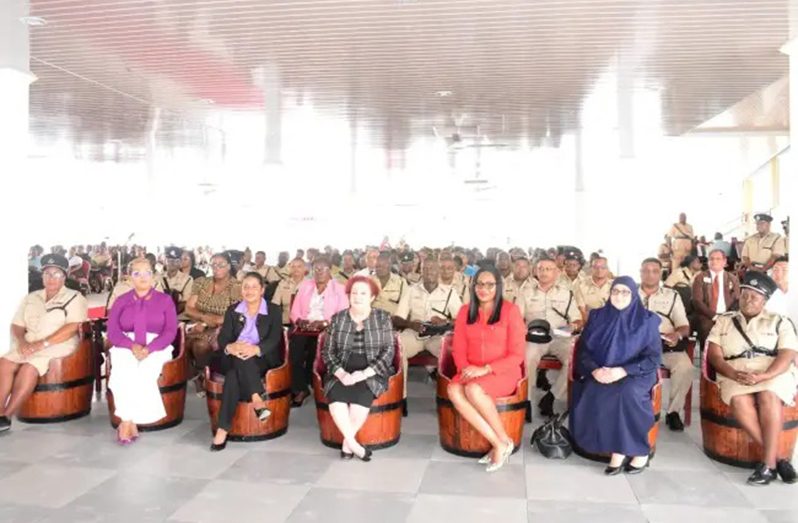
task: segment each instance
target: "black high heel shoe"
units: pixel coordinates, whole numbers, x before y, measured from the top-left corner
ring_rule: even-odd
[[[631,464],[631,458],[625,466],[624,471],[628,474],[633,474],[631,475],[642,473],[645,469],[649,467],[652,459],[653,459],[653,455],[649,455],[649,456],[645,464],[641,467],[636,467]]]
[[[609,465],[604,469],[604,474],[608,476],[612,476],[620,474],[628,463],[629,459],[628,457],[624,458],[619,466],[615,467]]]
[[[343,449],[340,453],[340,458],[343,460],[349,460],[353,459],[354,455],[353,453],[349,453],[343,451]]]
[[[212,442],[210,446],[210,451],[213,452],[218,452],[224,450],[226,447],[227,441],[226,438],[224,442],[220,444],[216,444]]]
[[[373,454],[372,450],[365,448],[365,452],[363,456],[362,457],[357,455],[358,454],[352,454],[362,461],[367,462],[370,462]]]

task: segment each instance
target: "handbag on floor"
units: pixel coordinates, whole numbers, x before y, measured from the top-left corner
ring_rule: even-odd
[[[569,457],[572,452],[571,439],[570,433],[564,422],[568,415],[568,411],[563,413],[550,419],[533,432],[530,443],[544,456],[549,459],[565,459]]]

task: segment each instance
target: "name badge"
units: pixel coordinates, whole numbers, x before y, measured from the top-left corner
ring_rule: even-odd
[[[712,281],[710,277],[704,277],[703,280],[704,283],[711,283]]]

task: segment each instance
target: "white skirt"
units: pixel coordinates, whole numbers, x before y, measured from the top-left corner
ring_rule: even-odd
[[[142,361],[137,360],[130,349],[117,347],[113,347],[109,350],[112,368],[108,388],[114,393],[115,415],[124,421],[131,421],[137,424],[146,424],[155,423],[167,415],[165,410],[158,385],[158,381],[164,364],[172,359],[172,347],[168,346],[162,350],[151,353]],[[147,343],[151,342],[157,335],[147,333]],[[128,337],[133,337],[133,333],[128,333]]]

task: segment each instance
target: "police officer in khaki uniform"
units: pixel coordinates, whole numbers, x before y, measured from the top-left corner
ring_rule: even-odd
[[[694,235],[693,227],[687,223],[685,212],[679,215],[679,222],[673,224],[668,233],[671,244],[672,255],[671,264],[671,268],[679,267],[683,258],[692,252]]]
[[[267,284],[279,281],[284,278],[283,277],[276,268],[266,264],[266,255],[264,251],[258,251],[255,255],[255,263],[249,267],[249,271],[240,270],[237,276],[238,281],[242,281],[248,272],[257,272],[263,277]]]
[[[183,250],[174,246],[165,248],[166,268],[166,272],[157,276],[155,283],[155,288],[160,291],[169,294],[174,298],[177,298],[176,308],[182,322],[189,319],[184,315],[185,305],[190,297],[193,283],[193,278],[180,270]]]
[[[352,251],[343,251],[342,257],[341,268],[336,267],[332,270],[333,276],[337,281],[345,286],[349,279],[356,274],[357,270],[355,264],[355,259]]]
[[[770,269],[777,258],[786,254],[786,250],[784,238],[780,235],[770,231],[771,224],[773,217],[765,213],[755,214],[757,233],[747,238],[744,243],[742,251],[742,263],[744,267],[757,271],[765,272]]]
[[[425,323],[435,326],[453,325],[454,320],[462,304],[454,288],[439,285],[439,263],[432,259],[427,259],[422,266],[422,281],[411,286],[401,299],[394,320],[394,326],[398,329],[404,329],[400,335],[402,350],[405,385],[405,398],[407,394],[407,379],[408,359],[425,350],[439,357],[443,335],[425,335]]]
[[[496,255],[496,266],[501,274],[505,281],[512,275],[513,268],[512,264],[512,260],[509,254],[503,251],[499,251]]]
[[[402,296],[408,291],[410,286],[402,277],[397,274],[391,272],[391,255],[387,252],[381,252],[378,257],[375,268],[375,276],[371,278],[376,282],[380,292],[372,303],[372,307],[384,310],[395,316]]]
[[[661,320],[659,329],[662,340],[662,365],[669,370],[671,383],[669,402],[667,407],[666,424],[672,431],[683,431],[684,427],[679,414],[691,385],[693,377],[693,365],[686,353],[690,327],[683,302],[679,294],[672,289],[661,286],[661,262],[655,258],[648,258],[642,262],[640,272],[641,284],[639,290],[641,301],[648,310],[657,314]]]
[[[544,343],[527,342],[526,351],[526,366],[528,375],[533,376],[542,357],[548,354],[554,355],[562,363],[562,369],[551,390],[544,395],[539,404],[542,416],[553,416],[553,399],[565,401],[570,364],[572,339],[565,331],[582,329],[582,321],[573,292],[558,282],[560,275],[555,260],[544,258],[537,262],[536,268],[538,282],[526,288],[516,302],[527,325],[534,320],[546,320],[550,325],[552,341]],[[529,379],[529,399],[534,394],[535,380]]]
[[[701,260],[697,257],[692,255],[688,255],[684,257],[680,267],[674,270],[666,280],[664,285],[670,288],[674,288],[676,285],[683,284],[691,287],[696,275],[701,272],[702,268]]]
[[[566,286],[571,290],[575,292],[577,287],[585,277],[581,271],[583,263],[582,260],[581,253],[574,251],[564,251],[563,271],[558,282]]]
[[[399,256],[400,266],[400,275],[411,285],[421,281],[421,275],[415,271],[416,263],[415,255],[411,250],[403,253]]]
[[[798,383],[798,374],[794,362],[798,347],[798,337],[794,323],[788,318],[765,310],[765,304],[777,287],[774,281],[764,273],[748,272],[741,285],[740,310],[720,314],[708,337],[708,362],[715,371],[722,401],[731,406],[734,417],[751,439],[764,449],[763,459],[748,480],[751,484],[766,485],[779,475],[785,483],[793,483],[797,480],[795,471],[789,461],[778,459],[779,436],[782,430],[783,405],[794,405]]]
[[[531,277],[530,261],[526,258],[519,258],[514,262],[513,271],[510,277],[504,279],[504,285],[503,299],[515,304],[522,297],[525,290],[534,285],[534,281]]]
[[[305,262],[300,258],[296,258],[286,265],[290,270],[289,276],[281,280],[276,287],[275,292],[272,298],[272,303],[280,306],[282,310],[282,322],[284,326],[289,326],[291,322],[290,319],[290,313],[294,298],[298,289],[298,287],[305,278]]]
[[[51,254],[41,257],[42,275],[44,289],[32,292],[25,297],[17,310],[11,325],[11,346],[9,352],[0,357],[0,432],[10,429],[11,420],[36,387],[38,378],[47,372],[51,359],[67,356],[77,348],[80,324],[86,321],[88,316],[88,302],[79,292],[68,288],[64,285],[68,269],[68,260],[62,255]]]
[[[289,253],[286,251],[280,251],[278,255],[278,261],[275,269],[281,277],[281,280],[290,277],[289,257]]]
[[[601,256],[597,256],[592,260],[590,275],[577,284],[574,292],[583,321],[586,322],[590,311],[602,307],[608,301],[612,284],[607,259]]]
[[[466,300],[465,296],[469,293],[463,275],[456,270],[456,265],[453,256],[448,253],[442,253],[439,259],[440,271],[440,279],[439,283],[443,286],[447,286],[454,289],[463,304],[470,302],[470,295]]]

